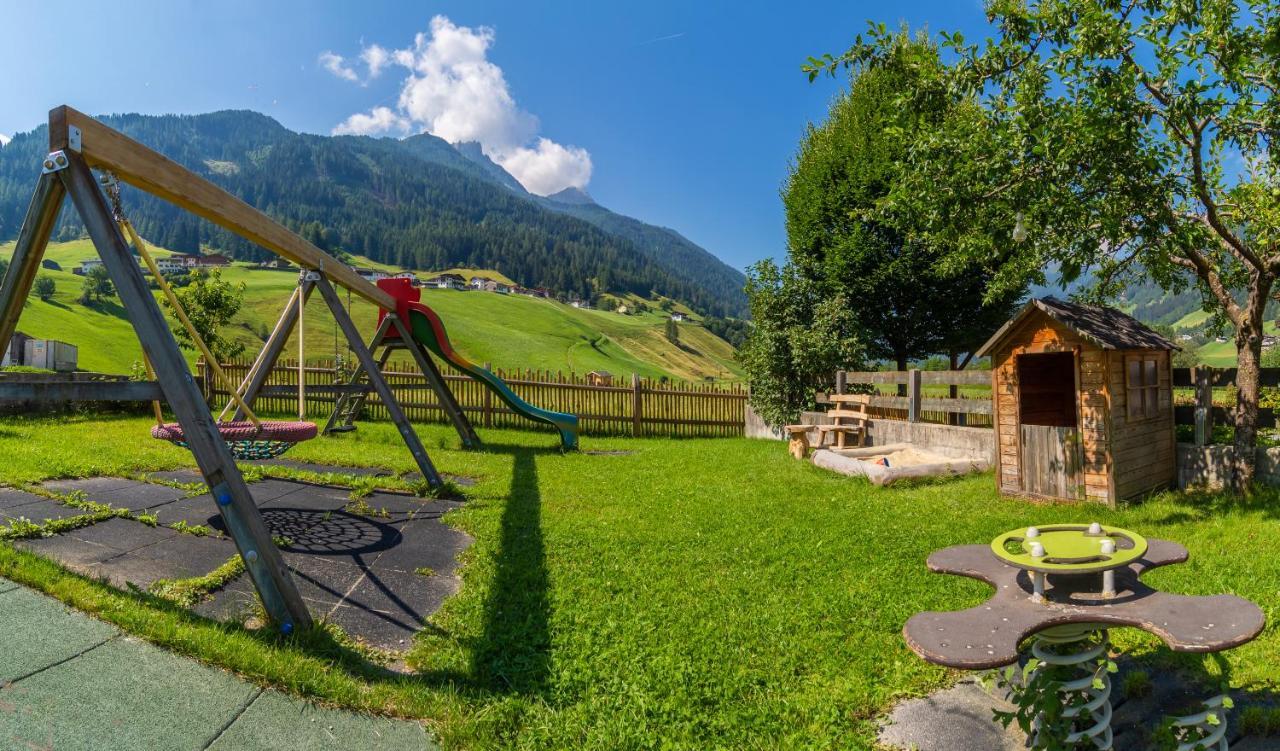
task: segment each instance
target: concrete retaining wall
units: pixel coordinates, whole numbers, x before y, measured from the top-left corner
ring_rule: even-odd
[[[995,453],[995,432],[990,428],[980,428],[953,426],[929,423],[888,420],[872,420],[869,432],[869,445],[879,446],[897,443],[907,443],[942,455],[960,458],[977,458],[994,461]]]
[[[1230,464],[1234,456],[1234,447],[1227,445],[1214,445],[1199,447],[1181,442],[1177,447],[1177,484],[1180,489],[1193,488],[1221,489],[1230,473]],[[1280,486],[1280,448],[1256,448],[1257,473],[1256,478],[1258,483]]]

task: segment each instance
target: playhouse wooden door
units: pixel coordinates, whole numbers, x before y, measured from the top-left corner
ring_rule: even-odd
[[[1082,470],[1083,454],[1079,431],[1076,427],[1025,425],[1020,426],[1021,438],[1022,474],[1025,492],[1033,495],[1056,498],[1074,499],[1083,497],[1084,479]]]
[[[1050,498],[1081,499],[1084,491],[1083,452],[1078,420],[1077,397],[1078,377],[1075,353],[1071,351],[1021,353],[1017,358],[1019,413],[1019,429],[1022,488],[1025,493]]]

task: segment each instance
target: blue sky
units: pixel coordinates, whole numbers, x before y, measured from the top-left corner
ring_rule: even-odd
[[[919,28],[959,30],[976,39],[987,29],[979,2],[641,2],[407,2],[313,3],[291,2],[118,2],[105,4],[51,2],[6,4],[0,68],[0,135],[29,130],[60,102],[94,114],[110,112],[195,113],[228,108],[261,110],[293,130],[328,134],[355,115],[381,115],[346,127],[392,135],[428,129],[454,134],[478,134],[487,151],[539,190],[580,183],[604,206],[681,232],[738,268],[785,253],[785,234],[778,190],[806,123],[819,119],[842,82],[825,79],[811,85],[798,68],[808,55],[843,51],[869,19]],[[375,47],[387,53],[375,76],[361,53]]]

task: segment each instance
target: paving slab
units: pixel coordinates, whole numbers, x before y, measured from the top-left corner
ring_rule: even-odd
[[[307,603],[313,614],[322,616],[343,600],[347,595],[365,576],[366,571],[357,566],[316,556],[292,554],[285,552],[284,557],[300,594]]]
[[[270,478],[249,484],[250,492],[257,505],[261,505],[312,486],[291,481]]]
[[[9,488],[0,488],[0,511],[25,505],[47,499],[27,492]]]
[[[469,535],[446,524],[438,519],[427,518],[407,522],[399,528],[403,537],[397,544],[387,549],[372,562],[372,567],[379,570],[393,570],[412,573],[421,567],[429,567],[439,574],[451,574],[456,570],[458,555],[471,544],[472,539]]]
[[[131,638],[117,638],[76,658],[0,689],[0,701],[14,709],[0,714],[0,740],[9,739],[9,748],[32,747],[66,750],[145,749],[152,751],[189,751],[206,747],[261,690],[223,672],[207,667]]]
[[[88,500],[128,509],[135,512],[154,509],[176,501],[186,496],[187,492],[170,486],[148,483],[134,482],[127,486],[109,491],[86,493]]]
[[[96,493],[108,492],[126,488],[135,483],[135,481],[123,478],[107,477],[94,477],[70,479],[54,480],[43,483],[42,487],[50,491],[64,494],[76,491],[84,492],[87,496]]]
[[[410,647],[414,634],[421,629],[425,618],[440,608],[445,599],[456,591],[458,581],[451,577],[429,576],[393,571],[370,571],[338,606],[329,612],[327,619],[342,627],[346,632],[374,646],[402,652]]]
[[[297,470],[323,474],[331,473],[349,475],[360,477],[385,477],[393,475],[391,471],[376,467],[363,467],[337,466],[303,462],[278,458],[253,462],[250,464],[284,467]]]
[[[266,691],[257,698],[210,747],[210,751],[240,751],[245,748],[260,751],[292,751],[318,749],[378,751],[433,751],[439,748],[428,737],[423,727],[419,723],[353,715],[346,712],[318,707],[273,691]]]
[[[149,473],[148,477],[171,482],[176,482],[185,484],[205,482],[203,475],[196,469],[180,469],[176,470]]]
[[[238,553],[234,545],[229,539],[180,535],[103,560],[92,566],[93,573],[105,577],[115,586],[125,588],[130,584],[146,590],[158,579],[183,579],[202,576],[216,569]]]
[[[13,543],[17,548],[52,559],[71,569],[84,574],[92,574],[94,566],[104,560],[120,554],[119,550],[99,543],[87,542],[64,534],[45,538],[35,538],[17,541]]]
[[[0,686],[73,657],[110,639],[119,632],[114,627],[71,610],[57,601],[5,581],[0,586],[0,632],[3,636],[3,657],[0,661]]]
[[[40,498],[29,503],[0,510],[0,521],[24,518],[35,523],[40,524],[50,521],[85,515],[91,512],[44,498]]]
[[[437,519],[461,504],[454,502],[440,501],[402,494],[374,493],[361,500],[372,510],[370,514],[357,511],[358,503],[349,503],[345,508],[348,512],[391,524],[396,524],[416,519]]]
[[[153,512],[156,516],[159,524],[166,527],[178,522],[184,522],[192,526],[208,526],[212,528],[214,520],[220,520],[221,516],[212,495],[206,494],[182,499],[156,508]]]
[[[64,535],[86,542],[90,542],[112,548],[119,552],[128,552],[176,537],[180,533],[164,527],[153,527],[134,520],[116,517],[93,525],[72,530]]]

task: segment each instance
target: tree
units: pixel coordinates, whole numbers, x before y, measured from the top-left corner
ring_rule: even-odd
[[[219,269],[209,273],[199,272],[192,274],[191,282],[187,287],[175,291],[175,295],[196,331],[214,356],[221,362],[235,357],[244,351],[244,344],[230,340],[223,335],[222,330],[240,310],[243,302],[244,284],[234,285],[222,279]],[[171,328],[180,345],[190,350],[195,350],[196,346],[185,326],[180,323],[175,316]]]
[[[833,102],[825,122],[808,129],[783,190],[789,261],[830,295],[848,300],[869,357],[891,360],[902,371],[910,362],[942,351],[951,356],[952,367],[963,367],[974,352],[1009,316],[1026,287],[1015,284],[996,292],[988,289],[995,272],[982,258],[963,264],[944,264],[950,248],[917,230],[912,216],[876,214],[898,179],[914,140],[935,127],[965,102],[942,97],[920,102],[907,120],[899,110],[900,91],[917,86],[920,78],[942,68],[935,48],[925,40],[911,40],[901,33],[896,39],[900,52],[860,69],[852,79],[850,89]]]
[[[674,344],[679,344],[679,330],[677,322],[674,319],[668,318],[665,325],[665,336],[668,341]]]
[[[770,259],[756,264],[748,270],[747,293],[751,303],[752,327],[738,355],[750,385],[750,403],[758,415],[768,424],[777,427],[797,418],[799,412],[814,406],[815,390],[832,386],[836,369],[862,368],[863,358],[856,322],[851,315],[849,301],[840,296],[830,297],[813,282],[798,274],[793,265],[779,269]]]
[[[53,297],[56,291],[56,283],[51,277],[45,276],[39,276],[35,281],[33,287],[33,291],[40,300],[46,302],[50,301]]]
[[[115,290],[105,266],[97,265],[86,270],[79,300],[80,304],[88,306],[92,304],[101,302],[115,295]]]
[[[890,214],[922,217],[925,235],[945,241],[958,263],[993,257],[1004,260],[994,291],[1056,260],[1066,281],[1091,268],[1097,279],[1090,296],[1103,300],[1117,293],[1130,278],[1144,273],[1170,291],[1197,284],[1208,308],[1233,324],[1238,355],[1234,485],[1244,489],[1253,481],[1263,314],[1280,272],[1280,167],[1269,157],[1279,124],[1280,59],[1276,39],[1280,8],[1263,0],[1176,3],[1168,0],[1019,2],[999,0],[986,5],[999,34],[980,45],[968,44],[959,33],[940,36],[958,59],[951,69],[928,70],[920,83],[900,93],[899,106],[904,109],[943,98],[983,97],[982,107],[958,113],[914,145],[904,174],[881,209]],[[900,43],[880,25],[841,56],[809,60],[808,73],[875,66],[899,54]]]

